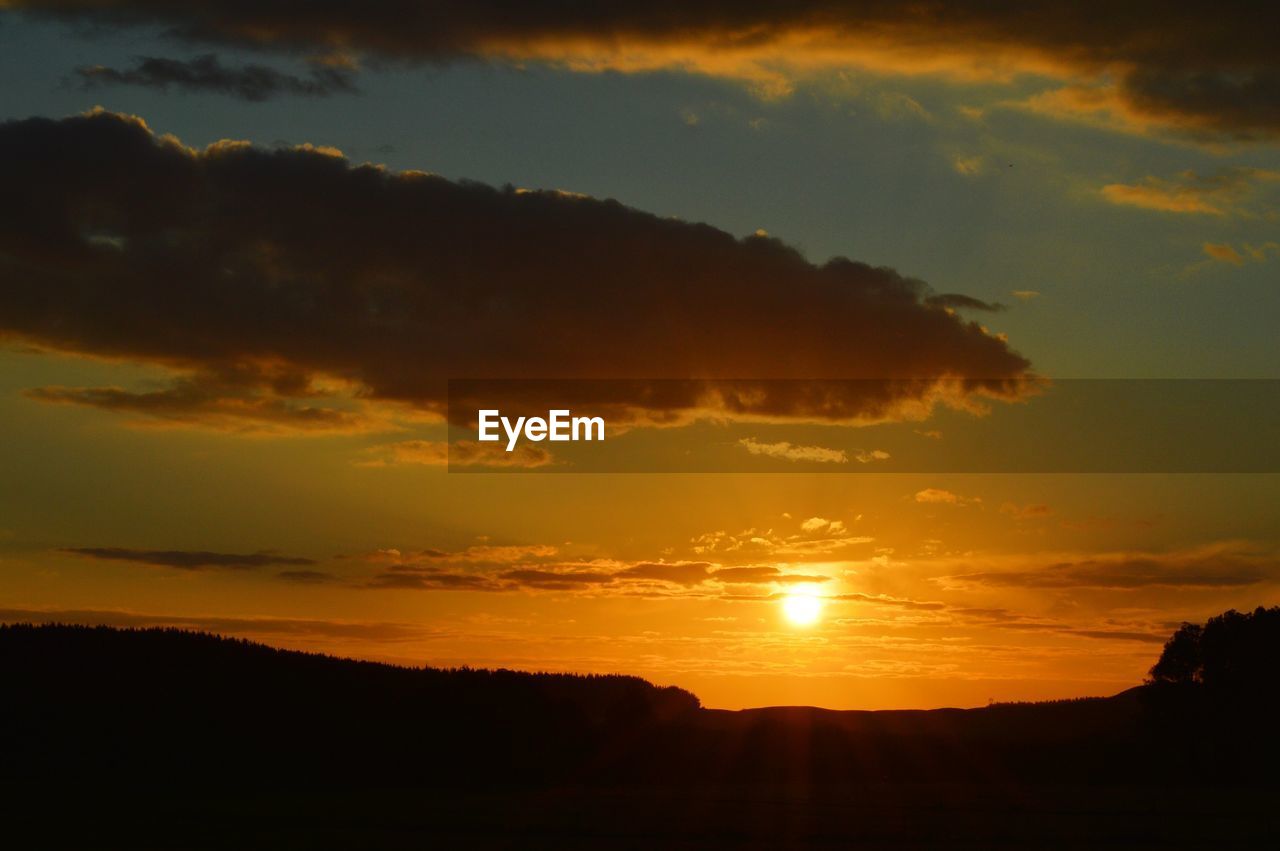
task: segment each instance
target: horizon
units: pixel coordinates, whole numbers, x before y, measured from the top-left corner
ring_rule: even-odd
[[[1031,706],[1082,701],[1104,701],[1153,684],[1149,678],[1115,694],[1103,695],[1083,695],[1038,701],[992,701],[980,706],[945,706],[921,708],[842,709],[804,704],[779,704],[730,708],[706,705],[697,694],[674,683],[656,683],[625,672],[587,673],[570,671],[493,668],[466,666],[446,667],[427,665],[415,666],[369,658],[346,656],[312,650],[300,650],[245,638],[177,626],[113,626],[95,623],[35,622],[16,622],[0,621],[0,631],[8,629],[28,629],[38,633],[43,630],[55,631],[64,629],[103,630],[112,633],[165,636],[174,634],[237,644],[242,646],[339,662],[366,663],[404,672],[501,674],[505,673],[536,677],[563,677],[588,680],[595,678],[634,680],[654,689],[674,689],[696,698],[699,710],[726,712],[743,712],[779,709],[811,709],[826,712],[920,712],[981,709],[991,707],[1024,705]]]

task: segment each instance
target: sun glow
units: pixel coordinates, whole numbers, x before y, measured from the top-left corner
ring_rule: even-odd
[[[782,608],[786,619],[796,626],[808,626],[817,622],[821,615],[823,602],[817,597],[805,594],[790,594],[782,599]]]

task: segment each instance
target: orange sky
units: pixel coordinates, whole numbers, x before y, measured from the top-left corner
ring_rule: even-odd
[[[924,707],[1113,693],[1139,682],[1179,622],[1276,602],[1280,565],[1275,392],[1279,166],[1270,11],[1234,18],[1168,4],[1024,4],[1015,16],[960,2],[902,13],[896,4],[612,4],[588,22],[550,12],[496,17],[485,3],[444,3],[389,26],[375,3],[298,11],[278,5],[0,0],[0,56],[7,72],[0,124],[0,620],[191,626],[301,649],[415,664],[630,673],[690,689],[715,708],[802,703],[838,708]],[[475,442],[457,379],[556,379],[611,423],[603,447],[524,444],[510,455]],[[509,383],[498,406],[570,404]],[[787,617],[787,596],[819,600],[811,624]]]

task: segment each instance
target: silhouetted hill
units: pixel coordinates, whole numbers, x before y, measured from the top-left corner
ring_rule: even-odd
[[[121,776],[252,783],[286,777],[312,782],[348,782],[355,777],[381,782],[497,786],[552,782],[699,783],[705,782],[814,784],[872,780],[1080,780],[1101,772],[1120,777],[1145,777],[1191,766],[1175,748],[1165,754],[1153,739],[1139,688],[1111,698],[926,711],[839,712],[802,707],[780,707],[732,712],[700,709],[696,696],[676,688],[659,688],[635,677],[520,673],[511,671],[413,669],[275,649],[241,640],[183,631],[20,625],[0,627],[0,677],[14,699],[4,702],[0,747],[30,773],[76,782],[108,772]]]
[[[454,782],[515,783],[544,779],[589,762],[607,743],[697,709],[697,698],[681,689],[656,687],[636,677],[533,674],[502,670],[408,668],[277,649],[237,639],[169,629],[124,630],[103,627],[0,625],[0,679],[10,697],[0,709],[0,750],[24,764],[30,775],[54,774],[65,780],[87,779],[104,771],[146,777],[182,777],[186,782],[232,777],[248,783],[283,776],[314,781]]]
[[[1280,833],[1274,806],[1276,724],[1251,710],[1242,714],[1193,683],[1148,684],[1111,697],[927,711],[831,711],[802,706],[730,711],[700,709],[694,695],[629,677],[405,668],[274,649],[250,642],[176,630],[0,626],[0,751],[9,770],[0,781],[0,820],[76,847],[406,847],[742,847],[933,847],[967,842],[971,846],[1099,847],[1102,836],[1123,847],[1251,847]]]

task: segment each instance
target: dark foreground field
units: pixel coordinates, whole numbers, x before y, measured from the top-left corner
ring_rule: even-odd
[[[657,847],[863,847],[867,848],[996,847],[1274,847],[1280,835],[1276,721],[1270,687],[1226,699],[1193,683],[1151,685],[1103,699],[923,712],[838,712],[793,707],[730,712],[699,709],[695,696],[628,677],[584,677],[462,670],[407,669],[290,652],[194,633],[54,627],[0,627],[0,752],[5,766],[0,831],[23,842],[8,847],[286,848]]]
[[[119,789],[69,799],[64,790],[51,790],[43,805],[32,806],[32,788],[0,805],[5,836],[25,837],[12,848],[264,849],[535,848],[781,849],[804,848],[926,849],[935,848],[1197,848],[1274,848],[1280,831],[1274,791],[1096,786],[991,787],[986,785],[897,783],[803,791],[764,787],[567,789],[466,792],[421,788],[342,787],[301,792],[287,785],[276,791],[167,789],[122,793]]]

